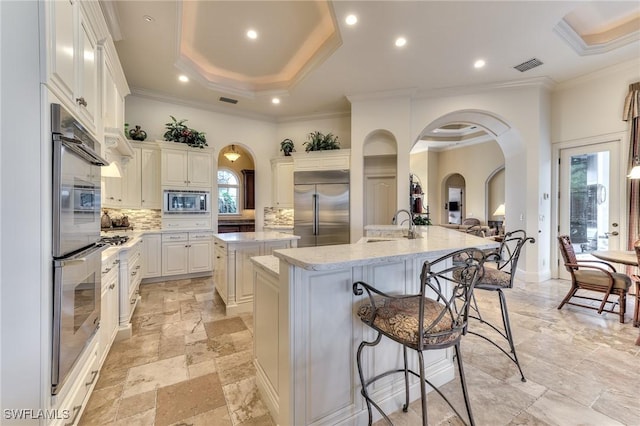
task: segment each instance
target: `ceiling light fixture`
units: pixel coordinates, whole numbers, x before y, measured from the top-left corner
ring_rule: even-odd
[[[404,37],[400,37],[396,39],[395,44],[398,47],[402,47],[406,45],[407,41]]]
[[[185,75],[181,75],[178,77],[179,81],[180,81],[185,83],[189,81],[189,78]]]
[[[272,99],[272,103],[275,104],[280,104],[280,99],[276,97],[275,97],[273,98]]]
[[[241,155],[235,150],[235,146],[231,145],[230,149],[228,150],[223,154],[225,158],[231,162],[233,162],[237,160]]]
[[[349,14],[345,19],[346,24],[351,26],[356,24],[358,20],[357,16],[352,14]]]
[[[484,67],[486,64],[487,63],[483,60],[481,59],[474,61],[474,68],[478,69]]]
[[[253,40],[257,39],[258,35],[256,31],[251,29],[252,30],[248,30],[246,34],[248,38]]]
[[[146,22],[150,23],[155,21],[155,20],[152,16],[148,15],[144,15],[143,18]]]

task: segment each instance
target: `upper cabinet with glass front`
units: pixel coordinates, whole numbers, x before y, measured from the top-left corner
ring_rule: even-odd
[[[90,132],[96,134],[98,127],[99,106],[98,73],[97,59],[98,49],[96,32],[87,16],[97,16],[100,12],[98,2],[88,2],[62,0],[44,2],[46,21],[47,65],[47,78],[45,82],[49,88],[69,110],[76,112],[78,117]],[[91,8],[97,8],[97,12]]]

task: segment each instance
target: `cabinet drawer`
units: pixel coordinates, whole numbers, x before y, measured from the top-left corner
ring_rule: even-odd
[[[189,235],[189,241],[193,241],[210,240],[212,239],[213,235],[211,232],[190,232]]]
[[[163,225],[162,225],[164,229],[174,229],[178,230],[183,229],[211,229],[211,215],[204,215],[197,218],[175,218],[171,217],[169,218],[163,218]]]
[[[189,233],[184,232],[186,233],[175,233],[163,234],[162,237],[162,242],[171,242],[188,241],[189,239]]]

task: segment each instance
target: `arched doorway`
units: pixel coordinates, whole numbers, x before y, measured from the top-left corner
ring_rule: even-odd
[[[393,134],[386,130],[377,130],[372,132],[366,137],[363,149],[364,164],[363,171],[363,181],[364,185],[363,192],[363,225],[380,224],[390,224],[396,210],[397,190],[397,141]]]
[[[218,221],[218,232],[234,232],[255,230],[255,162],[252,153],[243,145],[234,143],[224,147],[220,150],[217,161],[217,210],[213,211],[217,213]]]
[[[464,177],[458,173],[454,173],[446,178],[443,184],[443,197],[445,201],[441,222],[449,224],[461,224],[463,219],[465,216],[465,204],[466,182]]]

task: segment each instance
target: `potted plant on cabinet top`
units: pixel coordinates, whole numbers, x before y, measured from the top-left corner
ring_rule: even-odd
[[[172,122],[165,124],[167,130],[164,134],[164,139],[167,141],[171,141],[180,143],[184,143],[192,147],[204,148],[204,146],[208,146],[206,140],[204,132],[200,132],[189,128],[183,123],[188,120],[185,119],[178,121],[171,115]]]
[[[283,140],[280,144],[281,146],[280,151],[283,151],[285,156],[290,156],[291,152],[295,152],[294,143],[292,140],[287,138]]]
[[[329,150],[333,150],[340,149],[338,137],[333,135],[331,132],[325,135],[318,131],[308,133],[306,142],[304,142],[306,152],[313,151]]]

